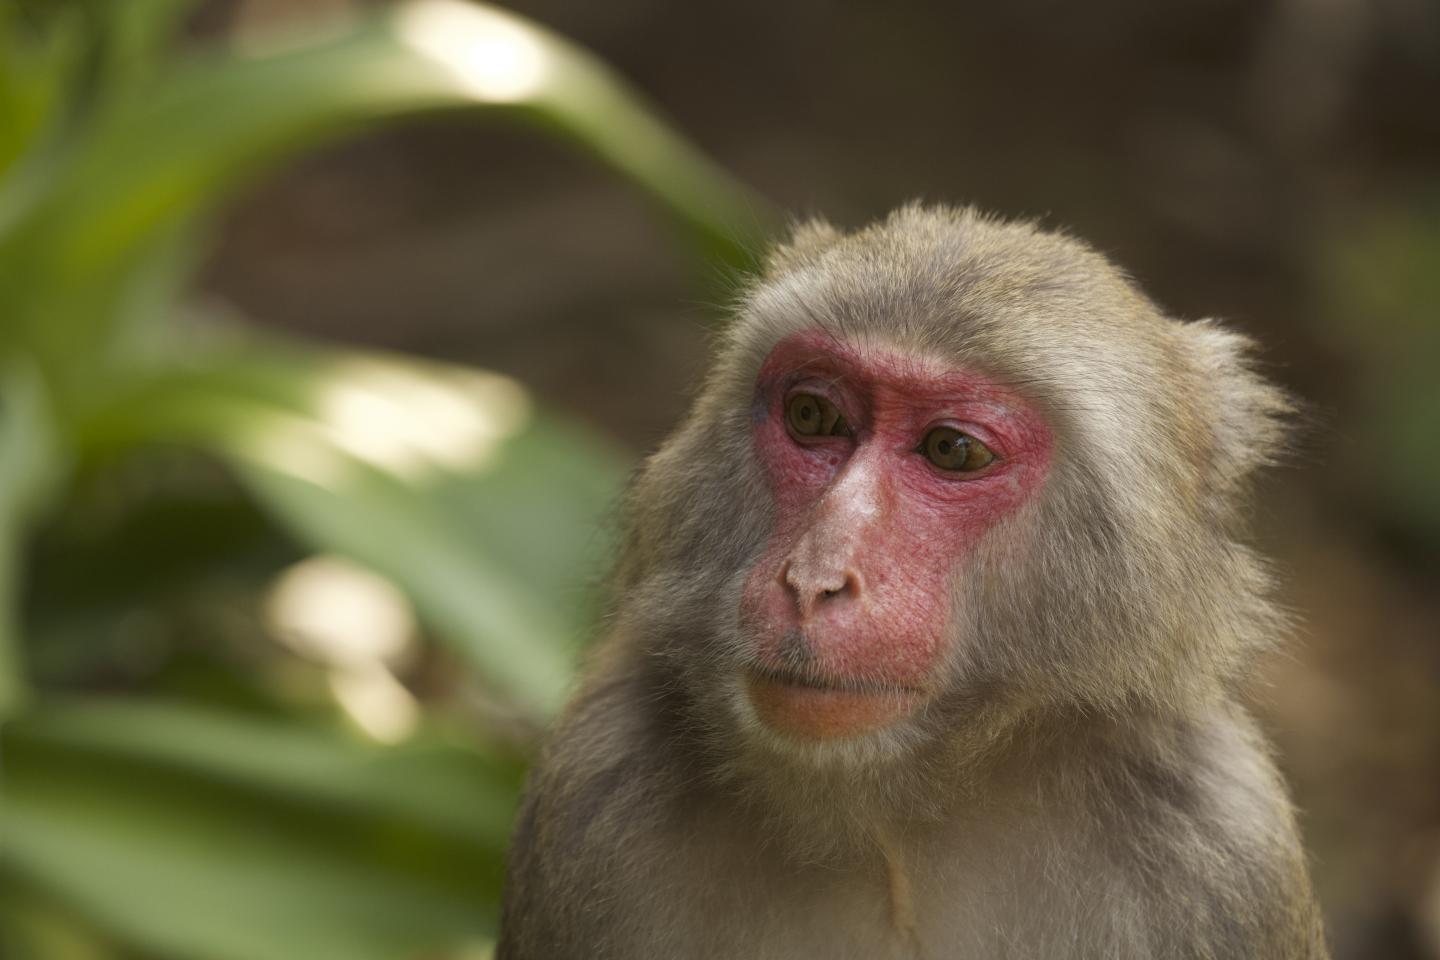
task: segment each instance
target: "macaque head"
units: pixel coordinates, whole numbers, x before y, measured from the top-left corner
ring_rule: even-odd
[[[1066,703],[1093,709],[1211,695],[1274,625],[1262,595],[1265,575],[1233,537],[1244,477],[1275,448],[1284,398],[1247,370],[1243,340],[1208,323],[1183,324],[1166,317],[1106,260],[1076,240],[962,210],[909,208],[852,235],[815,223],[800,228],[745,297],[691,417],[652,460],[632,495],[633,535],[621,570],[622,624],[676,680],[705,728],[804,756],[904,751],[952,732],[981,713]]]

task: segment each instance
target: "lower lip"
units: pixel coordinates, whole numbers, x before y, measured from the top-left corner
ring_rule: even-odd
[[[921,699],[917,693],[904,691],[860,692],[795,685],[750,674],[746,679],[747,692],[759,718],[770,728],[807,740],[833,740],[857,737],[892,725],[908,717],[915,709]]]

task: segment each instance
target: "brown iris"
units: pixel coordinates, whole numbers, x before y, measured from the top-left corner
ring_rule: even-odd
[[[804,393],[797,393],[790,397],[786,406],[786,420],[790,432],[797,437],[851,436],[851,431],[843,416],[831,401],[821,396]]]
[[[995,455],[984,443],[969,435],[950,427],[937,427],[926,434],[921,446],[921,451],[937,468],[950,472],[971,473],[981,470],[994,461]]]

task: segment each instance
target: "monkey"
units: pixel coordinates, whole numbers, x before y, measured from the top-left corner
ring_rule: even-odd
[[[497,949],[498,960],[909,958],[1154,958],[1318,960],[1328,952],[1289,795],[1245,701],[1256,658],[1283,638],[1289,617],[1273,602],[1272,570],[1249,542],[1246,513],[1256,472],[1283,452],[1295,405],[1256,371],[1252,342],[1212,321],[1171,319],[1100,253],[1070,235],[964,208],[911,205],[849,234],[818,220],[797,225],[743,290],[688,417],[637,473],[625,498],[612,610],[569,704],[530,775],[510,850]]]

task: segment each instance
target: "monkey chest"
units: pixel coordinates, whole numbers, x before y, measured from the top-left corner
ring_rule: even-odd
[[[636,864],[653,903],[633,902],[634,914],[608,928],[626,941],[606,956],[784,960],[815,958],[883,960],[1000,960],[1043,957],[1128,957],[1143,935],[1116,929],[1118,890],[1050,856],[972,837],[968,852],[944,841],[925,851],[907,851],[909,862],[897,866],[880,856],[852,862],[795,862],[779,857],[773,849],[735,838],[691,836],[662,861]]]
[[[795,835],[761,828],[742,807],[690,794],[688,803],[649,805],[641,800],[605,808],[570,844],[548,843],[521,864],[529,907],[512,915],[511,929],[536,948],[503,957],[596,960],[662,957],[677,960],[822,960],[1036,960],[1046,958],[1126,960],[1178,954],[1159,950],[1156,929],[1175,925],[1161,916],[1146,884],[1128,878],[1081,822],[1023,816],[1012,803],[999,805],[1005,816],[948,821],[927,831],[898,829],[849,855],[805,855]]]

